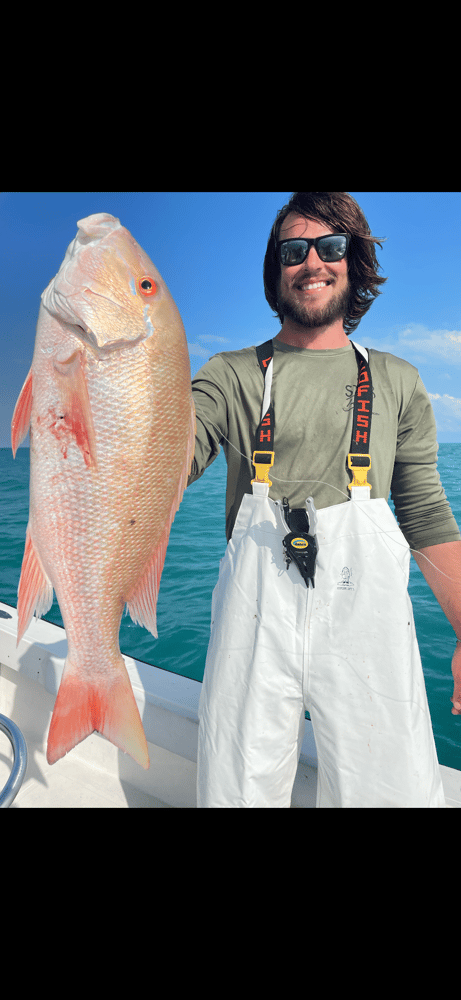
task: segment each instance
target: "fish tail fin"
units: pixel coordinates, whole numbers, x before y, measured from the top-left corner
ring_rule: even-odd
[[[47,743],[47,762],[53,764],[96,730],[124,752],[128,754],[146,770],[149,766],[147,743],[139,712],[124,661],[120,656],[116,674],[112,673],[106,678],[89,678],[87,674],[74,668],[71,662],[67,660],[53,711]]]

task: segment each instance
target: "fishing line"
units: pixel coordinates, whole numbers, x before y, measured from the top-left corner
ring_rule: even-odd
[[[307,480],[291,480],[281,479],[274,474],[271,469],[271,476],[275,481],[291,484],[305,484],[309,483],[326,485],[344,496],[349,502],[358,503],[358,501],[354,501],[343,491],[332,484],[325,481],[315,480],[311,479]],[[224,435],[219,427],[211,420],[208,421],[220,432],[220,438],[226,441],[240,456],[244,458],[252,465],[252,457],[244,454]],[[439,573],[453,582],[458,582],[453,578],[440,569],[423,553],[408,546],[410,551],[421,556]],[[365,506],[363,502],[359,504],[361,513],[365,514],[378,529],[380,534],[385,534],[390,536],[390,532],[380,528],[371,516],[370,512],[364,509]],[[407,545],[393,538],[394,543],[406,548]]]

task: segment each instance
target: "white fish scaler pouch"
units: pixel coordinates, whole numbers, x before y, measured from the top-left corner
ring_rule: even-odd
[[[245,495],[223,560],[212,604],[212,627],[199,711],[198,806],[204,808],[289,808],[302,740],[305,710],[310,712],[318,755],[317,807],[445,807],[445,803],[408,588],[410,549],[385,499],[369,500],[369,436],[371,420],[371,378],[366,350],[354,344],[359,367],[351,451],[347,463],[354,475],[349,502],[316,511],[311,498],[305,503],[310,532],[290,531],[286,505],[270,499],[268,471],[274,460],[273,451],[253,453],[256,474],[252,495]],[[315,536],[314,571],[305,578],[283,544],[288,535],[298,536],[298,551],[306,551]],[[266,381],[260,428],[270,426],[270,365],[265,344]]]

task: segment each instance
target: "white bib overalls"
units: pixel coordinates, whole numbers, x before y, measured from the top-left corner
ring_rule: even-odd
[[[307,506],[318,544],[314,588],[304,582],[294,562],[287,569],[281,541],[288,533],[281,505],[268,497],[268,485],[253,483],[253,494],[244,496],[213,594],[211,634],[199,708],[198,808],[289,808],[304,730],[304,711],[310,712],[318,757],[317,807],[445,807],[445,803],[408,589],[410,551],[386,500],[352,500],[317,512],[310,501]]]

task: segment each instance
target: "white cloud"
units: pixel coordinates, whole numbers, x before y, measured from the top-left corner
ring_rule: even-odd
[[[201,345],[194,343],[188,343],[188,350],[190,355],[197,356],[203,358],[208,359],[210,355],[208,350]]]
[[[461,430],[461,399],[445,394],[442,395],[438,394],[428,393],[435,415],[438,432],[450,432],[454,431],[459,433]]]
[[[208,360],[213,352],[212,344],[216,343],[221,344],[229,343],[228,338],[210,334],[198,335],[198,340],[205,343],[188,343],[188,348],[190,356],[196,356],[202,359]]]
[[[212,342],[227,343],[229,342],[229,338],[213,335],[206,334],[204,335],[198,335],[198,339],[208,342]]]
[[[422,324],[410,323],[403,330],[397,331],[381,341],[372,341],[366,337],[368,346],[400,356],[416,365],[436,359],[457,365],[461,363],[461,331],[451,331],[443,329],[430,330]]]
[[[430,331],[421,324],[412,324],[399,334],[399,340],[405,345],[405,349],[409,348],[430,358],[436,357],[441,358],[452,363],[461,364],[461,331],[438,330]]]

